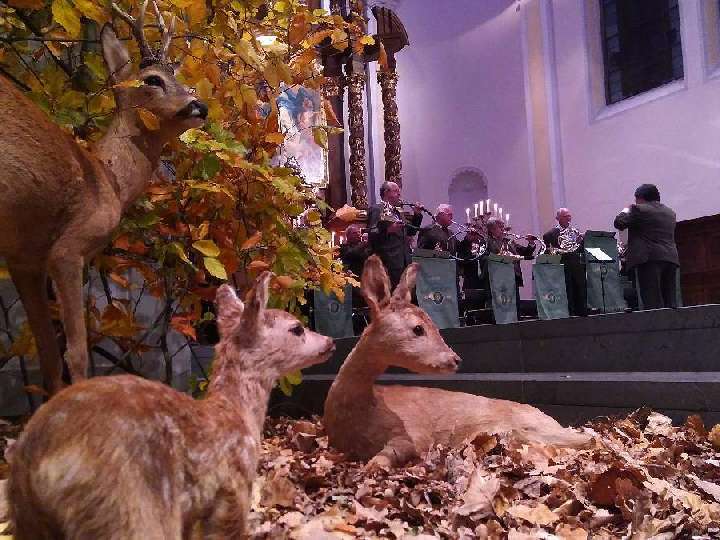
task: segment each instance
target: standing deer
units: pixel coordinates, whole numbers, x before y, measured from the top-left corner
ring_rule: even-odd
[[[36,341],[45,388],[51,395],[61,388],[62,360],[51,319],[46,284],[48,273],[53,280],[60,305],[68,346],[68,363],[73,380],[85,379],[88,363],[87,334],[83,313],[82,286],[84,265],[107,244],[124,211],[143,192],[158,164],[163,146],[189,128],[202,126],[209,110],[176,80],[166,60],[174,21],[167,28],[154,1],[157,24],[162,32],[162,48],[155,54],[143,35],[143,20],[147,4],[145,0],[136,20],[113,4],[115,10],[129,25],[142,53],[141,69],[135,76],[142,84],[138,87],[117,85],[133,77],[130,57],[111,26],[106,25],[101,32],[103,55],[109,70],[117,108],[109,129],[90,154],[55,124],[8,80],[0,77],[0,189],[0,255],[6,259],[9,271],[20,296]],[[138,108],[149,110],[159,119],[159,130],[148,130],[138,115]]]
[[[456,446],[482,432],[493,433],[511,432],[518,440],[554,445],[576,447],[589,445],[591,438],[563,427],[557,421],[529,405],[440,389],[404,386],[373,385],[375,381],[391,364],[419,373],[453,373],[460,364],[460,359],[445,343],[436,327],[424,311],[410,302],[418,265],[409,265],[391,297],[389,278],[379,258],[372,256],[367,261],[362,276],[361,289],[371,311],[371,322],[343,364],[331,387],[325,403],[323,422],[329,437],[330,444],[354,457],[369,461],[369,468],[399,466],[420,455],[436,444]]]
[[[229,285],[220,286],[217,294],[220,341],[206,399],[198,401],[163,384],[129,375],[95,378],[67,387],[39,409],[11,450],[8,489],[11,519],[17,540],[65,539],[128,539],[159,540],[190,538],[193,533],[209,539],[244,539],[252,483],[255,477],[263,422],[271,389],[278,376],[325,361],[334,349],[333,340],[305,329],[296,318],[281,310],[266,309],[270,272],[261,274],[243,305]]]

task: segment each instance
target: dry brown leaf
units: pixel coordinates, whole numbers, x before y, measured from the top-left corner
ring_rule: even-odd
[[[261,499],[261,504],[266,507],[271,508],[276,506],[287,507],[294,507],[295,498],[298,493],[296,486],[288,479],[286,471],[282,469],[273,473],[266,481],[262,488]]]
[[[716,424],[712,429],[708,435],[708,439],[712,445],[715,450],[720,451],[720,424]]]
[[[646,434],[667,436],[671,434],[673,429],[672,424],[672,420],[668,417],[659,413],[653,412],[648,417],[648,424],[644,431]]]
[[[584,529],[580,527],[576,528],[568,524],[561,524],[556,528],[555,533],[560,539],[565,540],[587,540],[588,536],[588,532]]]
[[[359,215],[359,210],[346,204],[335,212],[335,217],[345,222],[349,223],[353,222],[357,220]]]
[[[500,480],[493,474],[489,474],[477,467],[471,478],[467,489],[462,497],[463,503],[456,511],[457,514],[465,516],[479,514],[484,516],[493,514],[493,500],[500,487]]]
[[[507,509],[507,513],[518,519],[522,519],[536,526],[543,526],[552,524],[558,521],[559,517],[555,512],[550,510],[545,504],[541,503],[534,507],[521,504],[515,505]]]
[[[707,481],[702,480],[692,473],[687,476],[690,477],[699,488],[704,492],[713,497],[715,501],[720,502],[720,485]]]

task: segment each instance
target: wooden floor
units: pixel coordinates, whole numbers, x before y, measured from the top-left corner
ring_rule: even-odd
[[[677,309],[613,314],[553,321],[531,321],[501,326],[490,325],[442,330],[445,341],[464,359],[460,371],[452,376],[431,376],[410,374],[401,370],[391,370],[382,378],[381,383],[406,384],[438,387],[533,404],[551,414],[563,423],[578,424],[597,416],[626,413],[644,405],[663,412],[681,422],[690,414],[700,414],[708,424],[720,423],[720,304]],[[338,339],[336,353],[329,362],[306,371],[303,382],[289,399],[276,394],[271,404],[271,412],[296,415],[321,412],[325,396],[338,368],[355,343],[357,338]]]

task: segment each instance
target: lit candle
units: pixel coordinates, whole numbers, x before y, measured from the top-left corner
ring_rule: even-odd
[[[490,211],[490,204],[491,200],[489,197],[486,201],[486,212],[489,213]]]
[[[465,209],[467,221],[468,223],[470,220],[470,208],[467,208]]]
[[[480,215],[483,215],[484,213],[484,201],[480,201],[479,205],[480,211]]]
[[[506,220],[505,218],[506,224],[509,224],[510,218],[510,213],[506,213]]]
[[[335,231],[332,231],[331,234],[331,247],[334,247],[335,245],[335,239],[336,235]]]
[[[502,207],[499,207],[498,210],[498,216],[501,220],[503,216],[503,211]]]
[[[478,203],[475,203],[474,206],[474,217],[477,218],[478,216]]]
[[[497,217],[498,204],[497,203],[493,203],[493,214]]]

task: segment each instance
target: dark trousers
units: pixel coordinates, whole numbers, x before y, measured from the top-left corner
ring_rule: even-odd
[[[577,316],[583,316],[587,315],[587,287],[585,270],[585,266],[582,261],[581,257],[573,253],[563,257],[563,261],[564,268],[569,314]]]
[[[643,309],[676,308],[677,304],[676,278],[677,266],[671,262],[663,261],[649,261],[639,265],[635,268]]]

